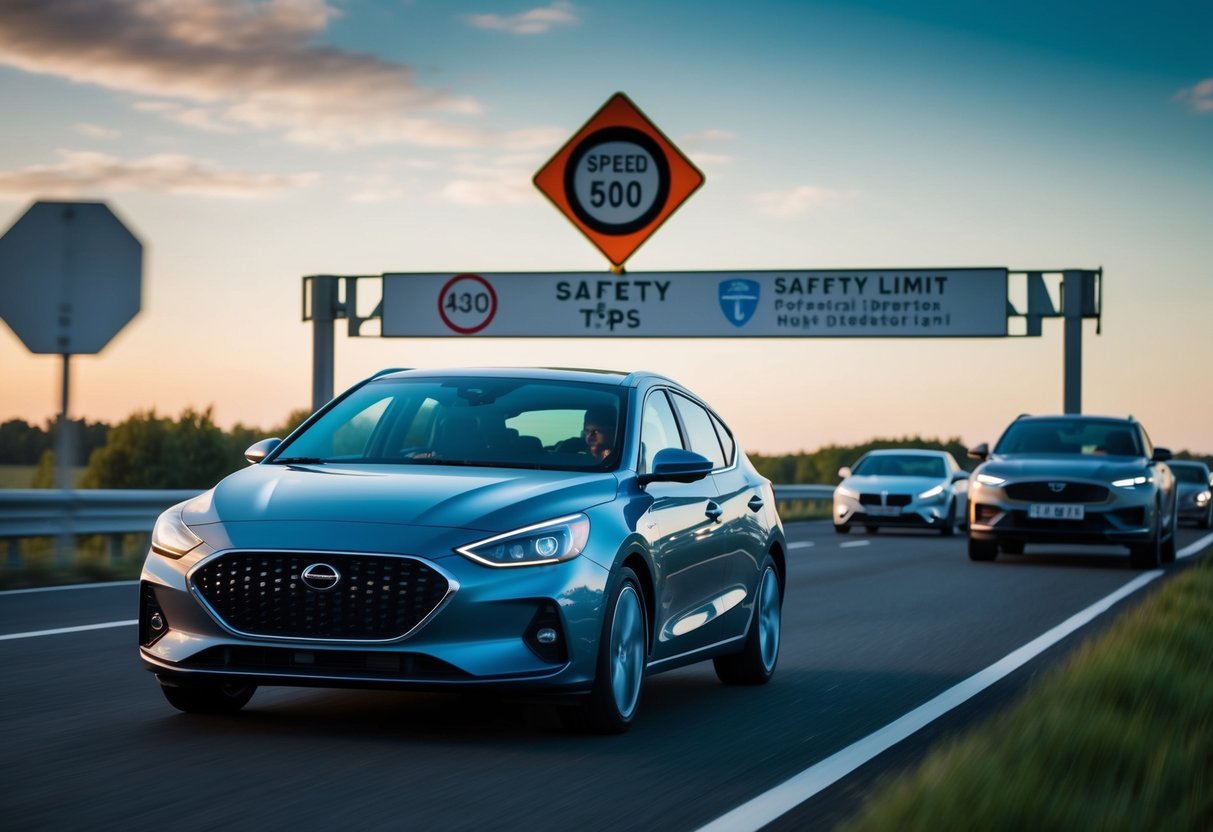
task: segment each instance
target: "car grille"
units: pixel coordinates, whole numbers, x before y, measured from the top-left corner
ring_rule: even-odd
[[[388,641],[405,636],[437,608],[449,591],[449,583],[443,575],[419,560],[407,557],[295,552],[231,552],[208,561],[192,575],[193,587],[223,624],[242,634],[281,638]],[[341,576],[334,587],[323,590],[309,588],[301,579],[302,571],[317,563],[331,565]]]
[[[1042,503],[1093,503],[1106,501],[1108,494],[1108,488],[1100,485],[1078,482],[1055,481],[1038,481],[1013,483],[1005,487],[1005,492],[1010,499]],[[1060,491],[1055,490],[1050,485],[1064,485]]]
[[[886,494],[884,504],[880,494],[862,493],[859,496],[859,501],[861,505],[875,505],[904,506],[908,505],[911,501],[910,495],[904,494]]]

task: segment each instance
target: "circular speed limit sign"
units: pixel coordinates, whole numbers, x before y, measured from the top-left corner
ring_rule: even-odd
[[[624,126],[613,126],[592,133],[579,143],[569,157],[565,172],[565,193],[572,211],[586,226],[600,233],[620,235],[632,233],[648,226],[665,208],[670,188],[670,170],[665,154],[650,136],[639,130]]]
[[[438,310],[444,323],[453,331],[460,334],[473,334],[485,328],[493,319],[497,310],[497,296],[490,283],[481,276],[473,274],[460,274],[446,282],[439,293]]]

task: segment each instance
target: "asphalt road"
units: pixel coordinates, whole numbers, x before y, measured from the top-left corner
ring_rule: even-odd
[[[919,532],[837,535],[824,523],[789,524],[791,549],[782,652],[776,678],[762,689],[720,686],[709,663],[649,678],[638,723],[626,736],[603,738],[567,734],[552,708],[539,704],[448,695],[263,688],[241,714],[230,717],[185,716],[170,708],[138,661],[134,626],[0,639],[0,804],[5,829],[236,829],[551,830],[695,830],[899,718],[1138,577],[1120,549],[1029,548],[1028,554],[979,565],[967,560],[963,535],[948,540]],[[875,777],[914,761],[930,744],[1008,704],[1037,675],[1162,583],[1155,581],[989,690],[777,820],[772,828],[827,828],[854,810]],[[134,585],[0,595],[0,636],[130,620],[137,614]],[[1184,528],[1179,546],[1212,537]]]

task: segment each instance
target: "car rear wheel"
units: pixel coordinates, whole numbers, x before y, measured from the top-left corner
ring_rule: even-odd
[[[765,684],[773,675],[778,659],[781,636],[781,594],[779,577],[772,560],[769,556],[765,562],[756,596],[753,614],[743,650],[738,653],[714,658],[713,664],[718,678],[726,684],[753,685]]]
[[[1007,540],[999,543],[999,548],[1004,552],[1008,554],[1017,555],[1023,554],[1025,545],[1023,541],[1019,540]]]
[[[940,532],[941,536],[946,537],[952,536],[955,532],[956,521],[955,512],[955,502],[949,504]]]
[[[609,598],[599,646],[596,677],[592,690],[582,708],[583,726],[595,734],[620,734],[628,730],[638,710],[644,676],[647,651],[647,629],[644,606],[640,594],[638,581],[631,569],[624,567]]]
[[[998,545],[995,541],[977,540],[970,537],[968,544],[968,550],[969,558],[974,561],[991,561],[996,558],[998,551]]]
[[[230,714],[238,711],[246,705],[256,690],[256,686],[236,683],[190,682],[161,680],[161,691],[169,703],[179,710],[187,713],[208,714]]]

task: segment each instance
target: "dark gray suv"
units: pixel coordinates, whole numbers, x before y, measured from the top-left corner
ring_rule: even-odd
[[[1008,427],[992,451],[984,443],[970,450],[968,456],[983,462],[971,473],[969,496],[969,557],[976,561],[992,561],[1000,551],[1020,555],[1027,543],[1120,544],[1128,546],[1133,566],[1149,569],[1174,560],[1176,551],[1177,493],[1173,474],[1166,463],[1172,456],[1168,448],[1154,447],[1142,426],[1132,418],[1065,415],[1061,416],[1020,416]]]

